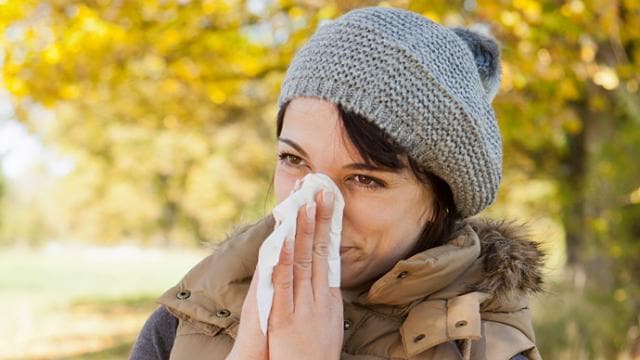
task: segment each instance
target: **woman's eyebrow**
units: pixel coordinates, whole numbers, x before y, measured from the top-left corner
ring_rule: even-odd
[[[397,173],[401,171],[401,169],[396,169],[381,167],[372,164],[362,163],[354,163],[343,166],[344,169],[359,170],[376,171],[392,173]],[[279,137],[278,140],[287,144],[294,148],[304,156],[308,158],[308,155],[301,146],[292,140],[285,138]]]
[[[289,145],[295,149],[303,155],[303,156],[308,157],[309,157],[307,153],[302,149],[302,147],[292,140],[285,138],[279,137],[278,140],[285,143]]]

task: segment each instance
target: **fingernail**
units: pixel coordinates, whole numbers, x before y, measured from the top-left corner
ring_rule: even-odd
[[[290,237],[286,237],[285,240],[285,246],[287,250],[291,253],[293,252],[294,246],[294,239]]]
[[[313,220],[315,219],[316,207],[315,202],[313,202],[311,203],[306,205],[306,210],[307,216],[309,220]]]
[[[327,190],[323,190],[323,204],[326,205],[333,205],[334,196],[333,192]]]

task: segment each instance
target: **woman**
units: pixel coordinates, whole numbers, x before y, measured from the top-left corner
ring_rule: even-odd
[[[494,202],[501,178],[502,144],[491,102],[498,89],[500,74],[498,46],[492,38],[469,30],[445,28],[416,13],[392,8],[365,8],[354,10],[319,28],[292,61],[281,88],[277,126],[278,158],[274,179],[276,201],[280,204],[295,188],[295,182],[311,172],[324,173],[334,181],[345,200],[341,246],[341,288],[329,288],[326,277],[328,225],[331,215],[333,195],[316,193],[315,204],[300,209],[294,246],[284,246],[273,274],[274,296],[267,337],[260,330],[257,312],[255,270],[259,246],[275,227],[272,214],[235,232],[158,300],[162,305],[148,320],[133,349],[132,358],[222,359],[538,359],[528,305],[528,294],[540,291],[542,254],[535,243],[528,240],[521,226],[512,223],[472,217]]]

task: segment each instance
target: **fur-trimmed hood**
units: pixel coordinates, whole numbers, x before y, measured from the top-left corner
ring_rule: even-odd
[[[532,239],[532,235],[528,226],[524,224],[519,224],[514,220],[509,221],[477,217],[466,220],[476,233],[480,241],[480,256],[483,260],[484,277],[480,282],[474,285],[473,290],[489,293],[499,297],[513,292],[530,293],[537,293],[542,291],[543,277],[542,271],[544,263],[545,255],[541,248],[540,244]]]

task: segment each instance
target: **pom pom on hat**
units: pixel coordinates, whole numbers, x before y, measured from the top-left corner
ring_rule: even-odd
[[[466,44],[472,53],[484,88],[487,95],[487,99],[490,103],[494,99],[499,89],[501,77],[500,58],[500,49],[497,41],[493,36],[487,26],[483,24],[475,24],[467,28],[454,28],[452,29]]]

